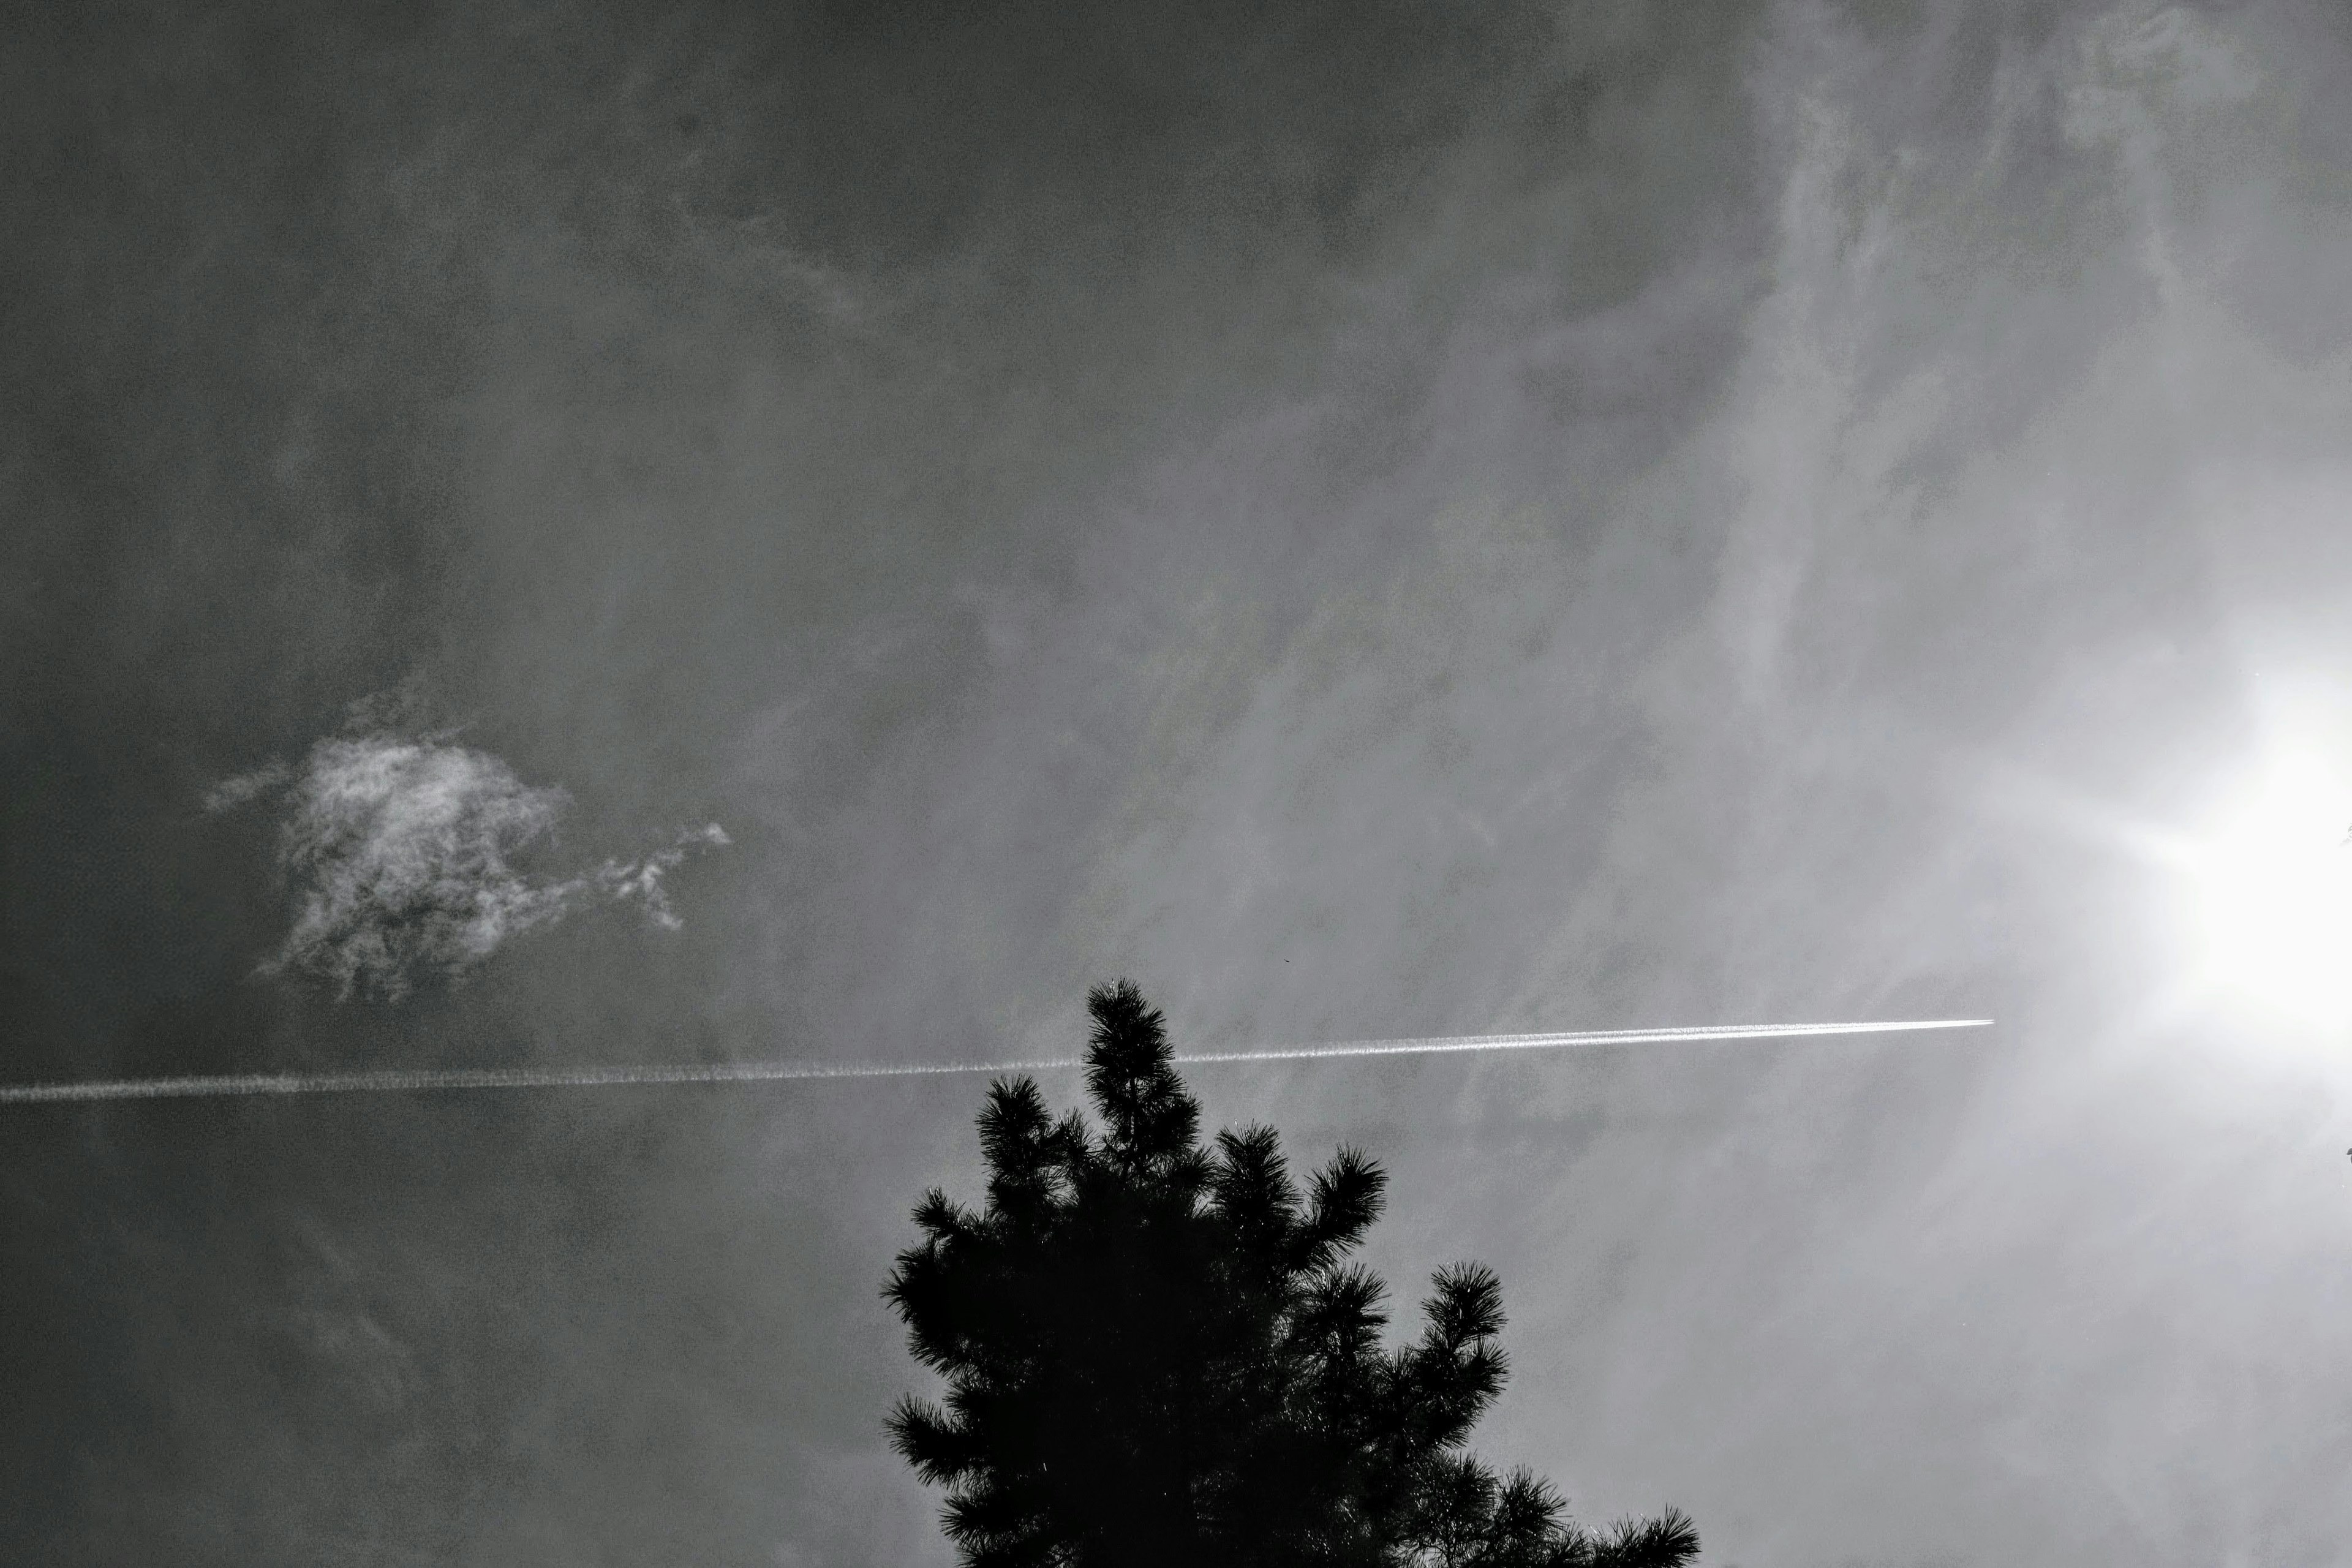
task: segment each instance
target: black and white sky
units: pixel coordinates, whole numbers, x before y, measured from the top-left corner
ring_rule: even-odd
[[[2336,1],[1485,5],[89,4],[14,7],[0,60],[0,1079],[775,1059],[956,1061],[1069,1055],[1089,983],[1131,974],[1192,1050],[1359,1037],[1968,1014],[2000,1020],[1981,1035],[1198,1068],[1210,1121],[1272,1121],[1300,1160],[1355,1141],[1394,1177],[1374,1257],[1408,1308],[1432,1268],[1475,1257],[1504,1277],[1515,1379],[1480,1447],[1554,1476],[1587,1518],[1683,1505],[1717,1565],[2352,1564],[2352,927],[2213,859],[2304,798],[2352,823],[2352,13]],[[925,1186],[973,1190],[975,1079],[0,1107],[0,1558],[52,1564],[946,1565],[930,1496],[884,1446],[883,1412],[920,1379],[877,1292]]]

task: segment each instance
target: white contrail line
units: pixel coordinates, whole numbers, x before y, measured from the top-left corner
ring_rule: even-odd
[[[1080,1068],[1080,1058],[1044,1060],[946,1064],[763,1062],[561,1068],[467,1068],[177,1077],[0,1086],[0,1105],[205,1097],[650,1085],[715,1084],[1024,1072]],[[1654,1043],[1872,1035],[1987,1027],[1990,1018],[1701,1026],[1378,1039],[1174,1056],[1179,1065],[1561,1048]]]
[[[1180,1064],[1433,1054],[1472,1051],[1544,1049],[1628,1044],[1864,1035],[1990,1027],[1992,1019],[1942,1019],[1748,1026],[1701,1026],[1637,1029],[1374,1039],[1242,1051],[1178,1055]]]

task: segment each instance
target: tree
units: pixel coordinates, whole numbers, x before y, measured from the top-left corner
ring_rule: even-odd
[[[1567,1521],[1559,1494],[1525,1470],[1500,1478],[1465,1449],[1471,1426],[1499,1394],[1507,1373],[1499,1281],[1482,1265],[1460,1264],[1436,1273],[1418,1339],[1383,1349],[1385,1286],[1349,1257],[1381,1210],[1386,1176],[1360,1152],[1343,1146],[1300,1194],[1270,1129],[1256,1125],[1201,1143],[1198,1108],[1174,1069],[1161,1016],[1126,982],[1089,994],[1094,1026],[1086,1075],[1100,1132],[1075,1111],[1055,1121],[1031,1079],[995,1081],[977,1122],[988,1173],[986,1208],[971,1213],[934,1189],[913,1215],[924,1238],[900,1255],[885,1290],[920,1360],[947,1378],[945,1406],[904,1398],[889,1418],[895,1447],[928,1481],[949,1488],[943,1523],[970,1568],[1676,1568],[1697,1556],[1696,1532],[1677,1510],[1594,1536]]]

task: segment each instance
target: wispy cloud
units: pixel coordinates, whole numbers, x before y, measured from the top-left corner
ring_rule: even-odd
[[[713,823],[680,833],[670,847],[650,853],[638,860],[625,862],[608,860],[593,876],[597,889],[615,900],[634,899],[643,903],[647,918],[667,930],[681,930],[683,922],[671,907],[662,879],[698,847],[724,847],[731,841],[719,825]]]
[[[258,769],[217,782],[204,792],[201,804],[208,813],[217,813],[239,806],[282,785],[290,775],[283,763],[272,763]]]
[[[279,857],[296,889],[294,923],[261,973],[303,973],[331,982],[343,998],[360,993],[394,1000],[406,994],[420,974],[460,975],[486,960],[511,939],[558,921],[591,900],[637,902],[654,923],[672,931],[682,926],[664,887],[664,879],[695,850],[730,842],[717,824],[683,833],[670,845],[632,860],[609,859],[593,872],[559,879],[535,879],[516,867],[517,857],[550,832],[572,801],[561,787],[525,785],[501,759],[453,742],[447,734],[409,737],[385,732],[320,741],[296,771],[276,763],[216,784],[203,797],[207,810],[223,811],[283,791]]]

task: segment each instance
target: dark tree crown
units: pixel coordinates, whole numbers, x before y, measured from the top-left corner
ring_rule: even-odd
[[[1386,1348],[1383,1283],[1349,1258],[1381,1210],[1386,1176],[1361,1152],[1343,1146],[1300,1192],[1268,1127],[1226,1131],[1202,1147],[1197,1106],[1176,1072],[1161,1015],[1123,981],[1093,990],[1087,1082],[1100,1133],[1075,1111],[1056,1121],[1029,1078],[993,1082],[977,1124],[989,1174],[986,1208],[971,1213],[935,1189],[914,1212],[923,1239],[901,1254],[886,1289],[919,1359],[946,1378],[944,1405],[902,1399],[888,1423],[895,1446],[926,1480],[948,1488],[944,1526],[971,1568],[1679,1568],[1697,1556],[1697,1535],[1677,1510],[1594,1535],[1568,1521],[1560,1495],[1526,1471],[1497,1478],[1465,1445],[1506,1380],[1500,1281],[1482,1265],[1458,1264],[1434,1275],[1418,1338]]]

